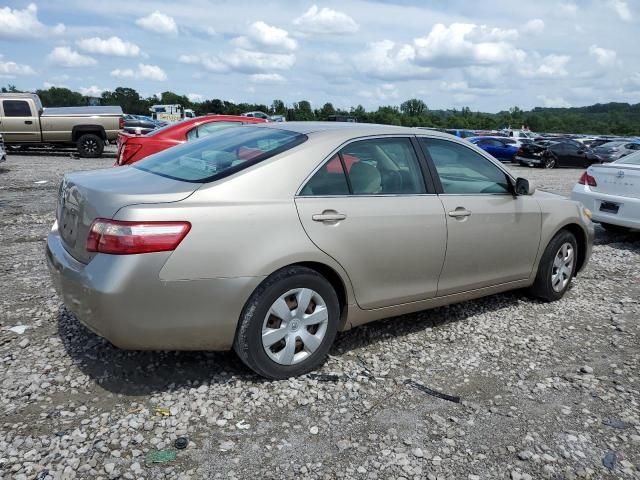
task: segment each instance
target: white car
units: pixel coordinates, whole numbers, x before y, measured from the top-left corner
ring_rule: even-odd
[[[572,191],[571,198],[580,202],[593,213],[593,221],[598,222],[607,230],[617,232],[624,232],[633,229],[640,229],[640,151],[610,163],[591,165],[582,175]]]
[[[4,143],[2,135],[0,135],[0,163],[5,162],[6,160],[6,151],[4,147]]]

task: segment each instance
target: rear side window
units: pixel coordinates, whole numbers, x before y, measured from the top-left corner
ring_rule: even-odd
[[[32,116],[28,101],[18,100],[3,100],[3,106],[4,116],[9,117],[28,117]]]
[[[307,139],[306,135],[284,130],[251,126],[243,126],[236,128],[226,128],[213,132],[205,138],[183,144],[156,154],[136,163],[133,167],[141,170],[182,181],[204,183],[222,178],[288,150],[302,143]]]
[[[507,194],[511,192],[506,174],[489,160],[471,149],[459,144],[445,140],[421,138],[420,141],[429,154],[434,164],[442,185],[443,193],[448,194]]]
[[[342,161],[338,153],[336,154],[317,171],[301,191],[301,195],[306,196],[316,196],[349,195],[350,192]]]
[[[300,192],[302,196],[317,195],[337,195],[420,194],[426,192],[424,181],[417,156],[409,138],[395,138],[372,139],[353,142],[346,146],[319,169]]]
[[[222,121],[216,122],[211,122],[200,125],[194,128],[187,132],[187,140],[190,141],[200,138],[203,138],[218,130],[234,126],[238,126],[242,124],[242,122]]]

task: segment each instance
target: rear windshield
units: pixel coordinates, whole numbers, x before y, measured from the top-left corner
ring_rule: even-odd
[[[611,163],[620,164],[625,164],[640,165],[640,152],[637,152],[623,157]]]
[[[181,181],[204,183],[222,178],[290,149],[302,143],[307,139],[306,135],[285,130],[252,126],[241,126],[216,131],[204,138],[165,150],[134,164],[133,167],[145,171]]]

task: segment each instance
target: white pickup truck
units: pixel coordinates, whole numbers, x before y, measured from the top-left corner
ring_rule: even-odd
[[[43,108],[40,99],[36,94],[24,93],[0,93],[0,133],[3,137],[6,146],[26,146],[47,145],[76,146],[81,157],[101,157],[106,141],[115,141],[124,125],[123,110],[118,106]]]

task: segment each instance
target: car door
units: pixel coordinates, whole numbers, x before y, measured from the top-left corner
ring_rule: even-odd
[[[295,201],[303,227],[316,246],[337,261],[345,269],[352,283],[357,303],[365,310],[427,299],[436,296],[438,279],[443,264],[446,246],[446,222],[442,204],[423,172],[424,163],[419,161],[415,139],[404,137],[371,138],[350,142],[324,162],[299,191]]]
[[[6,99],[2,101],[2,112],[0,112],[0,131],[3,135],[5,142],[10,143],[28,143],[40,141],[40,136],[38,112],[34,112],[28,101],[20,99]]]
[[[445,209],[448,235],[446,256],[438,287],[438,297],[529,278],[538,252],[541,230],[541,212],[537,201],[532,196],[514,196],[510,178],[502,168],[474,150],[462,144],[443,139],[421,138],[420,143],[423,147],[435,176],[436,186]]]

